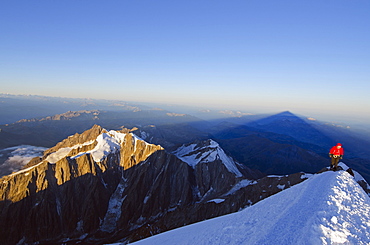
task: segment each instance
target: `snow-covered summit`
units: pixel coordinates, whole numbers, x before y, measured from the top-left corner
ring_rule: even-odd
[[[69,155],[72,150],[77,150],[84,147],[94,144],[96,145],[93,149],[86,151],[79,151],[79,153],[71,157],[72,159],[77,158],[85,154],[91,154],[95,162],[100,162],[111,153],[115,153],[115,152],[120,150],[121,144],[125,143],[126,139],[126,133],[118,132],[120,131],[110,130],[109,132],[105,130],[107,132],[100,133],[95,140],[90,140],[85,142],[81,144],[76,144],[72,146],[58,149],[57,151],[49,155],[46,159],[49,163],[55,163],[61,159]],[[149,144],[134,134],[133,133],[129,133],[131,136],[133,146],[135,149],[139,141],[145,144]]]
[[[124,142],[125,136],[127,134],[117,132],[112,130],[107,133],[103,133],[99,135],[96,139],[97,144],[96,145],[93,149],[87,152],[84,152],[72,157],[73,158],[79,157],[84,154],[89,153],[91,154],[95,162],[99,162],[103,160],[109,153],[114,152],[115,152],[120,149],[120,144]]]
[[[329,171],[314,175],[305,181],[279,193],[261,201],[254,205],[239,212],[212,219],[160,234],[134,243],[138,245],[153,244],[159,244],[163,245],[170,244],[247,244],[326,244],[370,244],[370,198],[349,173],[342,171],[335,172]]]
[[[225,165],[229,172],[234,173],[237,177],[241,177],[242,174],[237,167],[238,163],[234,161],[231,157],[229,157],[219,145],[218,143],[211,139],[197,143],[188,144],[182,146],[172,153],[174,154],[183,161],[187,163],[194,168],[197,164],[202,163],[213,162],[219,160]]]

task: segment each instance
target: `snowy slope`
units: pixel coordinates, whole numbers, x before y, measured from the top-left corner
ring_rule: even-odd
[[[330,171],[314,175],[307,180],[260,202],[239,212],[198,223],[154,236],[134,243],[136,245],[159,244],[163,245],[182,244],[265,244],[359,244],[370,244],[370,199],[359,185],[354,181],[353,177],[344,171],[334,172]]]

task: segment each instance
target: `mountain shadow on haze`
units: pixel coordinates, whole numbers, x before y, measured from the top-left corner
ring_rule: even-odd
[[[266,132],[271,132],[290,136],[299,141],[319,146],[323,149],[319,153],[326,154],[331,147],[339,142],[345,146],[345,155],[349,158],[354,158],[358,157],[370,160],[370,138],[362,137],[358,137],[357,132],[353,131],[349,127],[332,123],[322,122],[297,116],[290,112],[287,111],[248,123],[247,126]]]
[[[215,137],[224,150],[238,161],[251,168],[257,169],[266,174],[288,174],[298,172],[314,172],[319,170],[328,164],[328,160],[322,156],[309,149],[320,148],[316,146],[305,143],[299,142],[288,136],[274,134],[272,133],[261,133],[250,131],[250,134],[232,138],[223,139],[216,135]],[[308,147],[303,149],[302,145]],[[237,132],[241,129],[237,127]],[[222,133],[228,134],[230,131]]]
[[[331,145],[335,143],[335,141],[329,137],[323,132],[318,129],[308,122],[309,121],[297,116],[289,111],[285,111],[271,116],[248,123],[246,126],[259,130],[263,132],[269,132],[289,136],[293,138],[297,141],[319,146],[324,147]]]
[[[348,165],[359,170],[366,180],[370,180],[370,160],[363,156],[370,156],[370,142],[355,137],[353,133],[348,129],[325,123],[307,120],[297,116],[290,112],[283,112],[278,114],[270,116],[240,125],[233,125],[229,123],[220,124],[219,131],[216,126],[212,129],[213,136],[228,153],[238,161],[251,168],[257,169],[267,174],[287,174],[301,171],[310,172],[317,172],[322,168],[330,164],[328,153],[329,149],[339,141],[345,146],[345,160]]]

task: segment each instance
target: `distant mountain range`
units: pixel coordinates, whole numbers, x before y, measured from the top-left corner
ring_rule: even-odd
[[[1,94],[0,92],[0,125],[11,123],[24,119],[46,117],[64,113],[68,111],[93,110],[127,111],[138,111],[150,108],[143,105],[137,105],[133,103],[128,103],[124,101],[110,100],[84,99],[79,99],[56,97],[29,95],[23,95]]]
[[[233,117],[238,118],[248,115],[252,115],[251,113],[229,110],[214,110],[191,107],[163,104],[130,102],[119,100],[105,100],[82,98],[81,99],[75,98],[52,97],[32,95],[16,95],[0,93],[0,125],[13,123],[25,119],[36,119],[51,117],[58,114],[62,114],[68,111],[90,111],[95,110],[117,112],[129,111],[134,112],[146,110],[161,110],[166,111],[174,116],[178,116],[186,114],[196,116],[194,117],[210,120]]]

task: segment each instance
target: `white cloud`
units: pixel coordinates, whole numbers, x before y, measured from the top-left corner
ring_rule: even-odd
[[[42,156],[44,151],[48,148],[41,147],[37,147],[28,145],[22,145],[20,146],[12,147],[0,150],[2,156],[4,156],[8,158],[1,164],[0,162],[0,177],[6,175],[11,174],[12,172],[20,170],[23,166],[27,164],[32,158]]]

